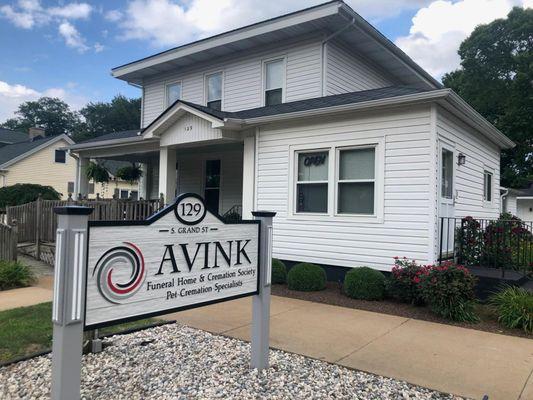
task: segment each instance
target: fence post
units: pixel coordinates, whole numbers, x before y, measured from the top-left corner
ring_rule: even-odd
[[[52,312],[53,331],[52,356],[52,375],[51,398],[55,400],[68,400],[80,398],[82,344],[83,342],[84,300],[83,289],[85,285],[86,269],[86,250],[88,215],[92,212],[92,208],[76,206],[64,206],[53,209],[58,216],[58,227],[57,231],[53,303]]]
[[[260,370],[268,368],[269,364],[269,337],[270,315],[271,280],[272,258],[272,237],[273,229],[272,222],[275,212],[260,211],[256,211],[251,213],[256,220],[260,220],[260,250],[261,248],[259,263],[259,293],[253,297],[253,309],[251,333],[251,367]]]
[[[36,254],[36,260],[40,260],[41,253],[40,242],[41,237],[40,233],[41,227],[42,202],[42,197],[39,193],[36,203],[35,218],[35,228],[36,234],[35,232]]]
[[[14,222],[12,226],[11,227],[11,243],[10,243],[13,255],[12,254],[12,259],[13,261],[17,261],[18,254],[18,228],[16,224],[16,221],[12,221]]]

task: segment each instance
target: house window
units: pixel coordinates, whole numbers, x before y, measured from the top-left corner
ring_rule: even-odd
[[[72,194],[73,192],[74,194],[75,187],[74,182],[68,182],[67,187],[67,192]]]
[[[297,158],[296,203],[296,211],[299,213],[327,213],[328,209],[328,175],[329,151],[325,151],[301,152],[297,154]]]
[[[446,149],[442,149],[442,153],[441,190],[441,198],[453,199],[453,152]]]
[[[219,213],[220,185],[221,164],[220,160],[206,160],[205,177],[205,188],[204,195],[206,206],[211,212],[215,213]]]
[[[138,191],[130,191],[130,196],[132,200],[138,200]]]
[[[128,199],[129,195],[129,191],[127,190],[120,190],[120,199]]]
[[[488,171],[484,171],[484,190],[483,195],[484,201],[489,202],[493,201],[492,200],[492,195],[493,179],[493,175],[492,173]]]
[[[264,64],[265,77],[264,81],[265,87],[264,100],[265,106],[280,104],[283,102],[284,71],[284,59],[279,59],[277,60],[269,61]]]
[[[222,83],[223,79],[222,72],[213,74],[208,75],[206,79],[207,85],[207,107],[216,110],[222,110]]]
[[[94,194],[95,192],[95,184],[93,183],[89,183],[88,188],[88,193],[90,194]]]
[[[362,148],[340,149],[337,154],[337,169],[338,173],[337,190],[337,212],[340,214],[374,214],[375,192],[375,147],[370,148]]]
[[[66,151],[62,150],[55,150],[55,162],[58,163],[66,163]]]
[[[175,83],[167,84],[166,88],[167,102],[167,107],[173,104],[173,103],[181,98],[182,85],[180,81]]]

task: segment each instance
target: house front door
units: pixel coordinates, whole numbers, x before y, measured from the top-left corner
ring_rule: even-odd
[[[220,193],[221,162],[219,159],[217,160],[206,160],[205,171],[205,182],[204,197],[207,208],[212,212],[217,214],[219,213]]]
[[[455,158],[453,146],[441,142],[439,154],[439,173],[440,177],[439,194],[439,234],[440,236],[439,241],[442,258],[448,258],[453,256],[454,244],[455,222],[455,176],[456,172],[455,167]]]

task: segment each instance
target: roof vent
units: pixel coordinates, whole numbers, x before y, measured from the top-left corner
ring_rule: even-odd
[[[28,131],[30,141],[32,141],[36,139],[43,138],[45,137],[45,129],[41,127],[30,127]]]

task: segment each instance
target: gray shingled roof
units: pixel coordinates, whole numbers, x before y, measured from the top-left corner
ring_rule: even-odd
[[[80,143],[98,142],[101,141],[121,139],[125,138],[129,138],[137,136],[140,131],[139,129],[135,130],[131,130],[115,132],[110,133],[99,136],[79,142]]]
[[[16,131],[0,127],[0,143],[7,143],[9,144],[16,143],[28,140],[28,134],[23,132]]]
[[[53,139],[58,136],[51,136],[44,138],[40,137],[30,141],[21,142],[0,147],[0,166],[13,159],[27,152],[32,150]]]

